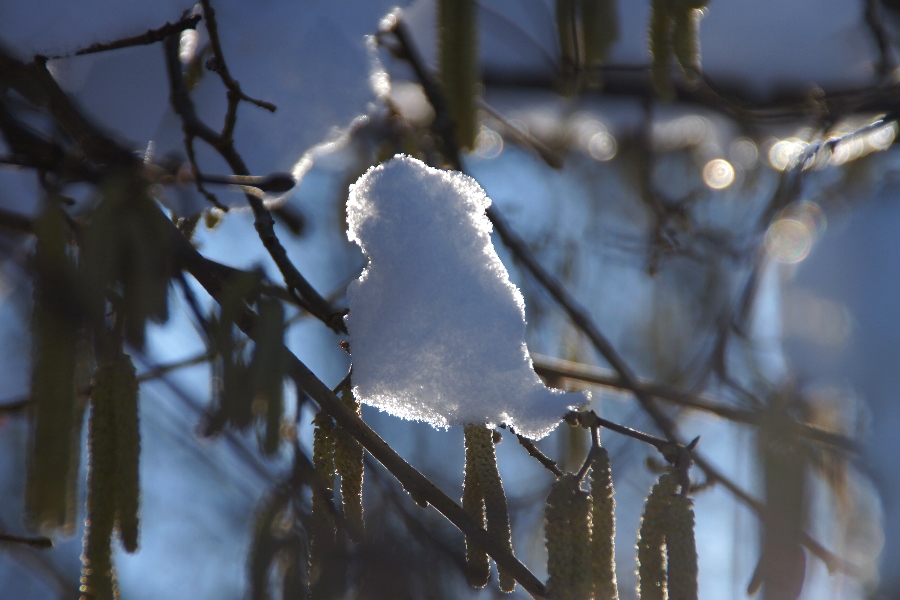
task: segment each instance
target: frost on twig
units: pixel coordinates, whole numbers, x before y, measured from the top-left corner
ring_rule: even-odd
[[[366,403],[403,418],[426,421],[438,428],[467,423],[506,424],[528,438],[539,439],[551,431],[571,407],[585,405],[591,397],[586,393],[566,393],[546,388],[535,373],[525,341],[524,300],[495,251],[490,239],[491,225],[484,213],[491,201],[473,179],[462,174],[434,169],[411,157],[399,155],[367,172],[351,189],[348,206],[349,237],[370,257],[366,270],[348,289],[350,310],[347,320],[354,366],[354,396]]]

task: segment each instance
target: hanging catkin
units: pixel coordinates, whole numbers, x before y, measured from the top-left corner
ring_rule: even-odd
[[[478,54],[478,34],[477,21],[478,7],[475,0],[438,0],[438,61],[440,78],[450,117],[455,127],[456,140],[460,147],[466,149],[474,149],[478,123],[477,114]]]
[[[680,10],[674,15],[672,42],[674,54],[679,64],[690,81],[696,77],[696,72],[700,67],[699,23],[700,17],[700,11],[688,8]]]
[[[323,489],[313,488],[309,559],[309,576],[310,598],[316,597],[315,591],[322,587],[319,580],[324,569],[324,563],[334,547],[336,534],[333,510],[330,500],[334,485],[335,472],[334,449],[334,422],[325,412],[320,410],[315,417],[314,424],[313,462],[318,481]]]
[[[138,405],[138,383],[134,366],[128,354],[119,353],[112,361],[98,368],[97,378],[109,379],[105,385],[112,385],[114,395],[113,416],[115,443],[115,505],[116,523],[123,546],[130,553],[137,552],[139,533],[139,505],[140,501],[139,480],[140,439]]]
[[[698,562],[694,531],[694,515],[692,507],[692,500],[688,497],[680,495],[670,498],[666,534],[668,585],[669,596],[670,600],[698,600]]]
[[[667,596],[664,544],[666,532],[668,506],[678,487],[670,473],[661,476],[652,489],[647,499],[641,521],[637,543],[638,577],[638,589],[640,600],[665,600]]]
[[[31,322],[32,353],[31,402],[29,413],[32,423],[28,450],[25,501],[26,522],[33,528],[49,534],[60,529],[64,533],[73,533],[75,518],[75,483],[79,460],[80,428],[83,413],[75,397],[76,350],[78,341],[76,314],[69,297],[73,269],[67,254],[65,215],[56,203],[48,202],[48,206],[33,225],[37,240],[32,264],[35,272],[34,303]]]
[[[591,488],[592,506],[591,516],[592,524],[591,557],[591,570],[593,579],[594,600],[617,600],[618,596],[615,569],[615,503],[609,456],[605,448],[600,447],[592,462]]]
[[[582,490],[578,479],[573,474],[565,474],[557,479],[551,489],[545,510],[546,522],[546,535],[548,554],[548,569],[547,596],[548,600],[589,600],[592,596],[591,557],[590,539],[591,523],[591,500],[589,494]]]
[[[115,526],[116,492],[115,480],[117,469],[116,465],[115,414],[116,391],[110,365],[97,369],[92,393],[88,439],[87,514],[82,563],[82,570],[80,591],[82,600],[110,600],[119,598],[111,552],[111,537]]]
[[[335,464],[336,470],[341,479],[341,494],[344,516],[350,538],[357,542],[361,542],[364,536],[364,527],[362,496],[364,451],[360,443],[349,434],[345,429],[338,427],[335,431]],[[341,395],[343,401],[355,414],[360,415],[360,406],[347,386],[343,391]]]
[[[462,502],[464,511],[481,527],[485,527],[484,502],[484,495],[479,476],[477,454],[483,451],[482,436],[481,431],[485,427],[475,424],[468,424],[464,426],[465,448],[465,470]],[[466,574],[469,584],[477,588],[483,588],[487,583],[490,576],[490,567],[488,557],[484,550],[467,537],[466,542]]]
[[[674,26],[674,0],[652,0],[649,33],[650,50],[653,62],[652,67],[652,77],[654,86],[658,95],[665,100],[670,100],[675,97],[670,78],[671,59],[673,55],[672,38],[672,33]]]
[[[507,550],[512,554],[511,530],[506,498],[497,465],[494,443],[494,433],[484,425],[471,424],[466,426],[467,466],[470,458],[475,467],[477,481],[483,495],[485,515],[488,533],[506,546]],[[498,565],[499,584],[502,592],[512,592],[515,588],[515,579]]]

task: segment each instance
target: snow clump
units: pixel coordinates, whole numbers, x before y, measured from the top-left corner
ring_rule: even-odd
[[[554,429],[567,411],[589,403],[590,393],[566,393],[546,388],[535,372],[525,341],[524,297],[510,279],[490,240],[492,226],[485,213],[491,201],[475,180],[461,173],[438,170],[408,156],[399,155],[367,172],[351,188],[347,205],[348,237],[370,257],[365,271],[349,287],[349,313],[346,318],[353,361],[353,393],[360,401],[402,418],[424,421],[438,427],[477,422],[495,426],[504,423],[528,438],[540,439]]]

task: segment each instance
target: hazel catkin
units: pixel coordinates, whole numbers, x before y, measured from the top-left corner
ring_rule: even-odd
[[[638,589],[640,600],[667,600],[666,562],[664,549],[667,521],[668,505],[677,488],[674,478],[669,473],[661,476],[652,489],[647,499],[641,521],[637,543],[638,575]]]
[[[465,467],[462,502],[464,511],[479,525],[485,528],[484,499],[484,493],[480,481],[477,454],[484,451],[481,431],[484,427],[477,424],[467,424],[464,428],[465,450]],[[488,557],[483,548],[467,537],[466,542],[466,574],[469,584],[476,588],[481,588],[487,585],[490,575],[490,566]]]
[[[337,427],[335,431],[335,466],[337,474],[341,476],[341,494],[344,516],[346,521],[348,532],[352,540],[360,543],[364,536],[364,524],[362,498],[362,490],[364,470],[364,451],[360,443],[341,427]],[[345,404],[358,415],[360,414],[360,405],[353,396],[349,388],[345,388],[341,396]]]
[[[592,462],[591,485],[592,506],[591,511],[592,528],[591,545],[591,570],[593,579],[594,600],[617,600],[618,596],[615,568],[615,508],[614,491],[608,452],[602,447],[597,450]]]
[[[591,555],[590,549],[591,513],[591,500],[589,494],[581,489],[580,483],[575,475],[566,474],[559,477],[552,487],[545,507],[546,527],[546,539],[548,554],[548,569],[547,596],[548,600],[589,600],[592,596]]]

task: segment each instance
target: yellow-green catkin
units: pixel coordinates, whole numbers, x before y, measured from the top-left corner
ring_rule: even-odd
[[[326,493],[327,497],[318,489],[313,489],[309,557],[309,575],[310,597],[316,596],[315,591],[321,588],[319,580],[323,572],[325,563],[334,548],[336,532],[332,505],[330,499],[334,487],[335,471],[335,463],[334,452],[335,448],[334,421],[321,409],[314,419],[313,465],[320,484]]]
[[[668,506],[676,492],[677,484],[671,474],[666,474],[661,476],[652,489],[647,499],[641,521],[637,543],[638,577],[638,590],[641,600],[667,600],[665,541],[668,513]]]
[[[589,494],[581,489],[580,482],[575,475],[565,474],[557,479],[551,489],[545,510],[548,559],[548,569],[547,596],[548,600],[590,600],[592,596],[591,551],[590,545],[591,535],[591,499]]]
[[[483,426],[475,426],[474,432],[479,450],[475,455],[479,480],[484,496],[485,512],[487,523],[487,530],[490,535],[506,546],[507,550],[512,553],[511,529],[506,496],[498,469],[494,442],[500,440],[499,434],[495,440],[494,431]],[[499,586],[502,592],[510,593],[515,590],[515,579],[498,565]]]
[[[670,600],[698,600],[698,562],[694,531],[694,515],[692,507],[692,500],[686,496],[679,495],[670,498],[666,534],[668,589]]]
[[[75,381],[78,341],[77,316],[71,301],[72,266],[67,255],[65,215],[55,204],[50,204],[34,224],[37,241],[33,262],[35,273],[34,305],[31,322],[32,348],[31,406],[29,415],[32,423],[28,451],[25,497],[25,519],[31,527],[46,534],[59,531],[70,534],[74,531],[75,509],[75,483],[80,443],[80,427],[82,411],[75,398]]]
[[[700,68],[699,23],[701,12],[692,8],[678,10],[674,15],[672,41],[673,51],[679,64],[689,80],[693,80]]]
[[[670,67],[673,54],[672,39],[672,33],[674,26],[675,0],[652,0],[649,32],[650,50],[652,57],[652,79],[658,95],[665,100],[670,100],[674,98],[674,92],[670,78]]]
[[[253,355],[249,367],[249,374],[253,397],[251,406],[258,417],[262,417],[265,426],[261,441],[262,450],[267,454],[274,454],[281,445],[281,425],[283,414],[283,382],[285,370],[285,357],[283,347],[284,323],[284,310],[280,301],[265,297],[258,300],[259,317],[256,327],[256,335]]]
[[[599,86],[602,82],[599,69],[606,60],[610,48],[619,37],[618,18],[615,0],[582,0],[582,24],[585,67],[588,71],[588,83],[593,86]]]
[[[112,380],[101,371],[95,377],[95,385],[92,393],[88,439],[87,514],[82,562],[82,570],[80,591],[82,600],[111,600],[119,597],[111,551],[111,540],[116,520],[116,439],[115,406],[117,395]]]
[[[483,451],[482,435],[481,430],[485,429],[482,425],[474,424],[468,424],[464,426],[465,448],[465,470],[462,502],[464,511],[481,527],[485,528],[484,494],[480,481],[477,454]],[[481,588],[488,584],[490,574],[490,566],[487,554],[482,547],[466,537],[466,574],[469,584],[477,588]]]
[[[350,538],[357,542],[361,542],[364,537],[365,528],[363,515],[362,492],[364,469],[364,450],[358,441],[342,428],[338,427],[335,432],[335,464],[336,470],[341,479],[341,494],[344,516]],[[345,388],[341,396],[347,406],[358,415],[361,415],[360,406],[349,388]]]
[[[90,303],[95,319],[102,319],[105,312],[106,290],[115,285],[119,296],[114,308],[121,323],[124,337],[133,346],[143,349],[146,321],[164,322],[168,316],[168,284],[172,269],[172,253],[174,246],[169,239],[171,235],[150,193],[147,181],[138,170],[123,167],[106,177],[100,187],[103,199],[91,216],[89,224],[84,228],[79,259],[80,274],[79,279],[86,302]]]
[[[591,551],[591,570],[593,578],[594,600],[618,600],[618,595],[615,568],[615,503],[609,456],[605,448],[600,447],[592,462],[591,489],[592,507],[591,512],[592,528]]]
[[[284,512],[290,501],[290,497],[286,488],[277,487],[271,492],[262,497],[257,506],[255,512],[254,530],[247,562],[249,585],[249,593],[252,600],[269,600],[269,583],[271,569],[283,540],[274,533],[281,529],[278,522],[280,517]]]
[[[555,0],[557,31],[559,40],[563,70],[574,71],[580,62],[579,58],[579,43],[577,9],[577,4],[575,0]]]
[[[104,384],[113,387],[114,399],[113,416],[115,443],[115,507],[117,528],[123,545],[127,552],[134,553],[138,550],[140,493],[139,478],[140,437],[139,422],[138,393],[139,386],[131,357],[120,352],[113,361],[98,367],[95,383],[99,383],[99,378],[108,379]]]
[[[479,77],[478,54],[477,5],[475,0],[438,0],[438,57],[440,77],[449,112],[455,127],[455,133],[459,146],[464,149],[474,149],[477,132],[477,89]]]

